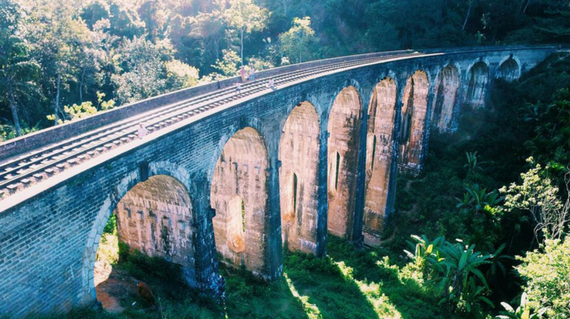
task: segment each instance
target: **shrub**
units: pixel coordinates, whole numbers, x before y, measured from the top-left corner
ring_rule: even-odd
[[[520,274],[527,282],[524,290],[528,296],[528,303],[530,308],[536,310],[540,310],[544,308],[549,308],[546,312],[549,318],[554,319],[570,318],[570,266],[570,238],[567,237],[564,241],[548,239],[543,243],[539,249],[528,253],[525,257],[516,257],[524,263],[516,268]]]

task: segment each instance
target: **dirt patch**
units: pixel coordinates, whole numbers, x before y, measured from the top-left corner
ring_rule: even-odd
[[[94,276],[94,280],[96,288],[97,299],[105,310],[112,313],[118,313],[123,311],[124,309],[120,302],[127,299],[131,299],[138,294],[137,285],[137,280],[129,275],[124,271],[118,270],[108,263],[104,261],[99,261],[95,263]]]

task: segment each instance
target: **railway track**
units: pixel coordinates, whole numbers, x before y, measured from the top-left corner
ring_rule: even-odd
[[[13,194],[32,185],[45,180],[72,167],[120,146],[137,139],[137,130],[141,122],[151,134],[175,123],[239,99],[242,99],[265,90],[271,90],[265,86],[268,78],[251,81],[242,84],[241,91],[237,92],[234,86],[214,91],[157,108],[153,110],[62,141],[47,145],[39,150],[26,153],[12,158],[0,160],[0,201],[6,200]],[[281,86],[313,76],[378,62],[392,58],[419,55],[408,51],[388,52],[384,55],[375,56],[351,61],[337,62],[284,73],[273,77],[276,86]]]

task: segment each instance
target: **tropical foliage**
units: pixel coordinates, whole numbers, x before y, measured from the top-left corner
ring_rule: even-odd
[[[523,306],[529,309],[540,312],[545,312],[549,318],[558,319],[566,318],[570,317],[570,291],[568,284],[570,281],[570,267],[567,266],[570,262],[570,238],[567,238],[563,241],[556,239],[548,239],[536,250],[528,253],[523,257],[516,257],[524,263],[515,268],[526,281],[524,288],[524,292],[528,297],[528,304]]]
[[[323,1],[259,0],[195,0],[183,2],[174,0],[91,0],[87,1],[63,0],[38,2],[31,0],[0,0],[0,119],[6,127],[3,131],[16,133],[4,134],[4,139],[27,132],[29,127],[43,128],[70,120],[66,107],[84,111],[85,116],[99,110],[97,91],[119,105],[207,81],[235,75],[239,66],[251,64],[258,69],[321,58],[382,50],[491,44],[569,42],[567,19],[570,10],[564,1],[534,0],[511,0],[498,2],[493,0],[463,1],[378,0],[366,1],[330,0]],[[75,107],[88,102],[96,109]],[[552,132],[545,128],[544,143]]]

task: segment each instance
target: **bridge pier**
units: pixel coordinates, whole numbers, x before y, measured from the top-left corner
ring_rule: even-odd
[[[330,134],[327,130],[327,121],[321,120],[319,139],[320,139],[319,146],[319,154],[317,182],[317,207],[316,240],[316,256],[322,257],[326,254],[326,250],[328,233],[327,222],[328,224],[328,197],[327,172],[329,163],[328,162],[328,141]]]
[[[212,220],[215,216],[216,212],[210,205],[210,194],[209,190],[211,186],[209,182],[209,178],[204,171],[194,177],[192,185],[193,203],[196,218],[194,222],[197,231],[195,235],[196,249],[195,255],[196,273],[196,279],[198,287],[202,290],[213,295],[215,299],[225,300],[225,282],[219,271],[219,265],[218,256],[215,248],[216,246]]]
[[[264,236],[268,236],[267,259],[267,267],[266,274],[268,275],[268,279],[273,280],[279,278],[283,272],[283,246],[281,233],[282,229],[281,220],[279,181],[279,170],[280,162],[278,159],[278,152],[277,148],[270,147],[269,160],[270,165],[267,171],[268,175],[268,209],[267,214],[269,214],[267,226]]]

